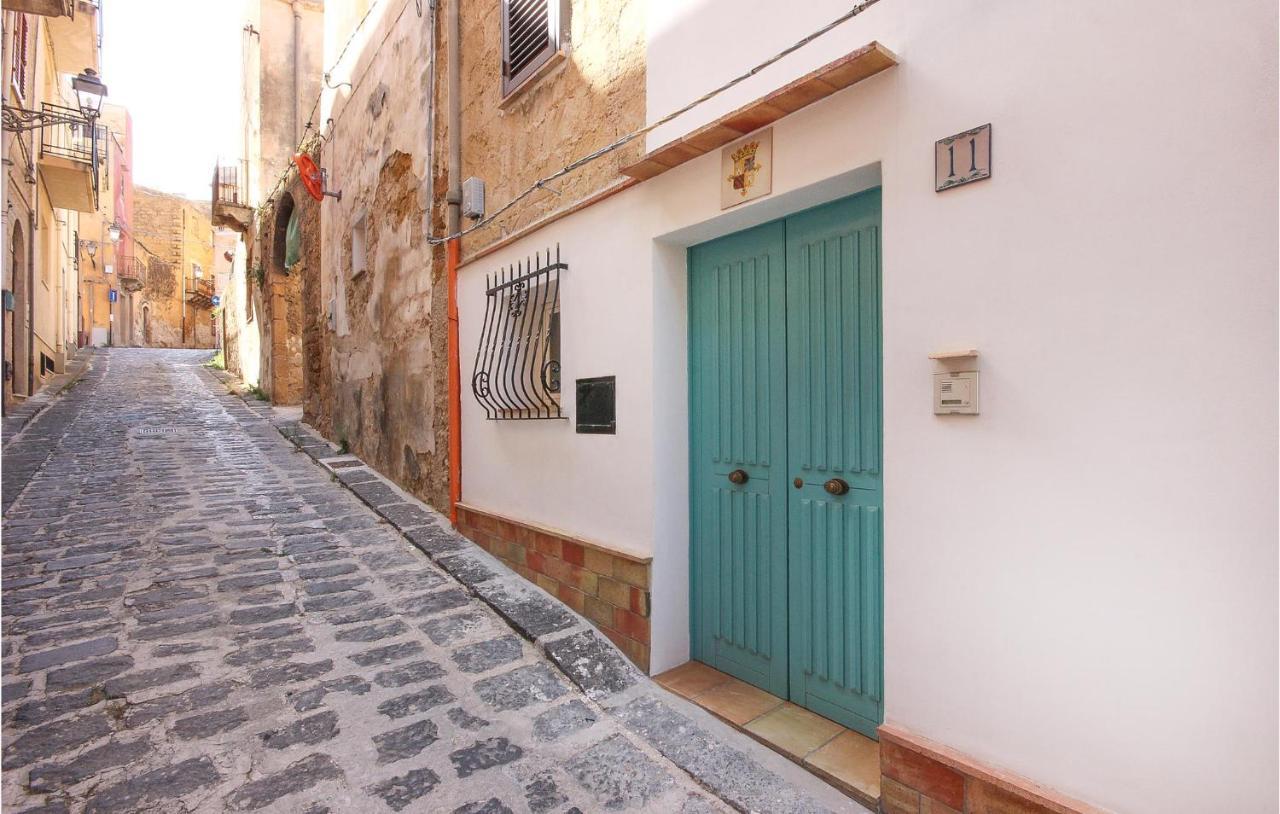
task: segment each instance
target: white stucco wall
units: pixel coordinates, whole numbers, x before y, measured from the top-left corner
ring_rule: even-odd
[[[901,65],[775,123],[773,195],[721,214],[718,150],[563,220],[461,271],[462,376],[469,378],[483,307],[483,274],[558,242],[569,265],[562,284],[563,378],[618,375],[618,436],[574,435],[571,422],[487,422],[468,392],[463,397],[464,501],[513,517],[550,525],[615,548],[655,554],[653,664],[657,671],[687,659],[687,429],[683,247],[882,182],[884,212],[885,718],[976,757],[1116,812],[1276,811],[1277,561],[1277,395],[1276,12],[1272,5],[1249,1],[1224,15],[1195,2],[1135,2],[1101,5],[883,0],[871,10],[650,140],[653,147],[873,39],[898,54]],[[648,116],[655,119],[837,16],[848,4],[817,0],[776,15],[765,2],[655,0],[650,7]],[[938,195],[933,191],[932,142],[988,121],[994,128],[993,179]],[[932,416],[930,351],[973,346],[981,350],[982,414],[973,418]]]

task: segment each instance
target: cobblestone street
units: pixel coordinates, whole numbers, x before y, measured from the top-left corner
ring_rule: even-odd
[[[86,373],[16,435],[5,438],[3,552],[3,803],[7,812],[442,812],[449,813],[641,811],[663,812],[863,810],[799,768],[668,694],[632,668],[578,617],[517,578],[430,513],[264,405],[245,401],[204,365],[208,352],[119,350],[95,353]]]

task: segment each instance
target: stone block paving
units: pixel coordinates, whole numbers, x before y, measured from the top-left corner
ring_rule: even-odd
[[[302,455],[269,420],[270,409],[229,394],[198,352],[117,349],[97,355],[82,379],[9,440],[5,450],[2,613],[3,806],[8,812],[300,812],[443,812],[447,814],[637,811],[668,812],[862,810],[769,769],[639,675],[619,674],[616,651],[606,653],[575,616],[545,605],[477,553],[419,506],[415,541],[347,488],[376,480],[342,482],[313,460],[335,453],[312,442]],[[10,455],[22,456],[21,476],[8,477]]]

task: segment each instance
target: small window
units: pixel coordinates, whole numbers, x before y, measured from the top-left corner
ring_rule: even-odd
[[[561,271],[567,268],[556,251],[553,261],[552,253],[540,254],[502,270],[494,277],[486,277],[486,304],[472,376],[472,392],[490,420],[558,419],[564,417],[560,400],[561,342],[559,286]]]
[[[364,273],[367,269],[367,217],[363,214],[353,226],[351,240],[351,275],[353,279]]]
[[[502,0],[502,91],[504,96],[510,94],[531,77],[560,49],[562,42],[563,0]]]

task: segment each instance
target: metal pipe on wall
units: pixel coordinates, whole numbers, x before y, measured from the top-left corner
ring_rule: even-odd
[[[446,266],[448,325],[447,335],[450,490],[449,516],[453,524],[457,526],[457,505],[461,499],[461,413],[460,358],[457,292],[457,270],[460,258],[460,239],[455,237],[448,242]],[[461,157],[460,0],[448,0],[447,45],[449,156],[448,160],[447,229],[450,234],[457,233],[460,223],[461,189]]]
[[[301,13],[299,0],[292,0],[291,5],[293,16],[293,115],[294,145],[300,144],[302,137],[302,128],[300,107],[301,103]]]

